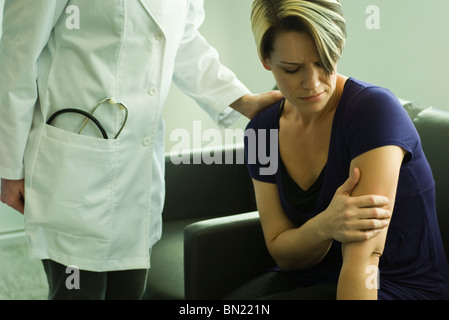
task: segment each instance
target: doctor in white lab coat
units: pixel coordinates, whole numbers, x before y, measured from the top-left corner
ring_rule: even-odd
[[[150,268],[150,249],[161,236],[161,215],[164,198],[164,127],[162,112],[172,81],[209,113],[216,122],[225,126],[237,119],[237,114],[229,105],[249,117],[281,97],[275,92],[253,96],[232,72],[220,64],[217,53],[197,31],[204,18],[203,0],[5,0],[3,30],[0,48],[0,175],[2,179],[2,201],[25,214],[25,229],[29,241],[30,257],[52,261],[63,266],[75,265],[82,270],[98,272],[144,269]],[[85,119],[76,114],[65,114],[50,125],[45,123],[51,115],[62,108],[75,108],[91,112],[97,101],[110,96],[128,108],[128,119],[118,138],[114,138],[124,121],[124,112],[113,103],[101,107],[96,114],[110,137],[102,140],[90,122],[83,135],[77,132]]]

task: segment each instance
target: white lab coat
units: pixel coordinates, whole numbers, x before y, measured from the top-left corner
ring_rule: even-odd
[[[25,178],[25,226],[32,258],[51,259],[65,265],[75,265],[84,270],[101,271],[148,268],[150,247],[161,237],[161,215],[164,198],[164,126],[161,113],[172,81],[202,107],[219,123],[222,116],[228,120],[237,115],[226,106],[250,91],[236,79],[233,73],[220,64],[216,52],[197,31],[204,17],[203,0],[5,0],[3,34],[0,50],[0,177],[12,179]],[[62,108],[73,107],[90,112],[97,101],[106,97],[113,97],[129,107],[129,118],[119,138],[106,140],[94,136],[94,129],[81,135],[76,131],[84,119],[74,115],[61,116],[58,125],[50,126],[45,123],[52,113]],[[98,115],[108,132],[117,132],[123,115],[106,107]],[[79,30],[77,26],[76,9],[79,9]]]

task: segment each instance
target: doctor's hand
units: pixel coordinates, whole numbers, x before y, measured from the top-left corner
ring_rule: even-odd
[[[389,198],[378,195],[368,195],[353,197],[351,195],[359,180],[360,176],[360,170],[356,167],[353,172],[343,185],[338,188],[329,206],[323,213],[323,229],[329,237],[343,243],[368,240],[375,236],[382,230],[388,226],[391,216],[391,212],[383,208],[389,203]]]
[[[270,106],[274,104],[283,98],[282,94],[278,90],[274,90],[265,93],[259,94],[249,94],[242,97],[237,100],[230,105],[233,109],[239,112],[248,118],[251,119],[257,114],[261,111]]]
[[[24,212],[24,179],[20,180],[10,180],[1,178],[1,202],[2,202],[23,214]]]

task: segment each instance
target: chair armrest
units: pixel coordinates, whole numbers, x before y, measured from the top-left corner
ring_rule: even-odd
[[[185,298],[190,300],[211,299],[220,299],[235,288],[249,280],[275,264],[267,251],[259,219],[258,211],[201,221],[188,225],[184,231],[184,260]]]

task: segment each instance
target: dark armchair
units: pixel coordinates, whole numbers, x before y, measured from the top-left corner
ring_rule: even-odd
[[[214,151],[222,154],[223,163],[228,159],[236,159],[230,164],[206,164],[198,158],[202,156],[201,152],[192,152],[186,156],[190,164],[174,164],[169,155],[167,155],[165,161],[166,199],[162,215],[163,223],[163,231],[161,240],[153,247],[151,257],[151,268],[148,275],[147,288],[144,299],[184,299],[184,262],[183,258],[184,244],[184,228],[194,222],[215,217],[221,217],[237,213],[252,211],[256,208],[250,179],[245,163],[237,163],[237,159],[243,159],[240,152],[244,149],[240,148],[220,149]],[[205,257],[206,252],[202,252],[201,259]]]

